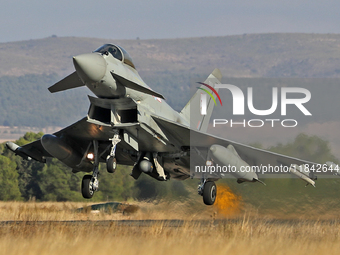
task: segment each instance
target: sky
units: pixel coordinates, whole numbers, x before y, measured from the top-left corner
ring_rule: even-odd
[[[8,42],[44,38],[54,35],[61,37],[68,36],[116,39],[152,39],[215,36],[221,36],[250,33],[283,33],[287,32],[310,33],[340,33],[340,1],[332,0],[317,1],[297,0],[276,1],[270,0],[246,0],[240,1],[230,0],[212,1],[194,0],[165,0],[161,1],[157,0],[134,1],[128,0],[89,0],[85,1],[75,0],[61,0],[57,1],[41,0],[0,0],[1,5],[0,12],[0,42]]]

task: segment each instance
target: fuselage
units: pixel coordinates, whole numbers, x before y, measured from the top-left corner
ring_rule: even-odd
[[[136,111],[127,112],[126,114],[132,116],[137,112],[136,118],[125,117],[132,126],[136,122],[140,128],[126,126],[122,127],[128,133],[137,138],[139,147],[138,151],[156,153],[162,157],[164,168],[169,172],[179,175],[173,171],[183,165],[183,170],[188,174],[190,170],[184,167],[189,158],[185,158],[184,162],[177,161],[178,153],[182,152],[180,147],[175,146],[167,137],[152,117],[157,116],[189,127],[189,120],[187,119],[168,105],[159,93],[155,92],[144,82],[135,68],[131,58],[125,50],[118,46],[110,44],[106,44],[92,53],[79,55],[73,58],[74,65],[77,73],[82,82],[99,98],[105,100],[110,100],[113,105],[120,100],[131,98],[134,102],[136,106]],[[123,117],[118,117],[117,121],[113,121],[113,127],[120,128],[120,125],[128,125],[128,123],[123,123]]]

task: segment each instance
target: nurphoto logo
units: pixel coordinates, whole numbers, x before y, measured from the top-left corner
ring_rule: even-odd
[[[255,108],[253,102],[253,87],[247,87],[247,106],[249,111],[253,114],[259,116],[268,116],[272,114],[277,110],[280,98],[280,112],[281,116],[287,116],[287,105],[294,105],[306,116],[313,116],[304,105],[306,103],[311,99],[311,95],[310,91],[304,88],[296,87],[281,87],[280,90],[280,97],[278,92],[279,90],[276,86],[272,88],[272,106],[268,109],[260,110]],[[198,88],[207,93],[205,94],[201,93],[200,110],[201,115],[206,115],[208,102],[207,95],[208,94],[217,106],[214,93],[222,106],[222,101],[217,91],[220,89],[226,89],[230,91],[233,99],[232,102],[233,115],[237,116],[241,116],[245,114],[245,96],[242,90],[237,86],[229,84],[218,84],[213,87],[204,83],[199,83],[211,90],[212,92],[204,88]],[[256,119],[244,120],[240,122],[233,121],[232,119],[213,119],[213,126],[220,125],[230,124],[231,127],[237,125],[253,127],[262,127],[265,122],[269,122],[273,128],[276,122],[280,122],[283,127],[295,127],[299,123],[294,119],[271,119]],[[300,98],[288,97],[293,94],[301,96]]]

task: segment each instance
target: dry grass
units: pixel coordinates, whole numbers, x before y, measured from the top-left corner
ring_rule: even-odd
[[[7,254],[118,254],[241,254],[337,254],[340,248],[339,231],[339,223],[303,222],[296,224],[276,224],[244,220],[239,222],[214,225],[202,225],[196,222],[188,222],[183,226],[175,228],[167,226],[163,223],[159,222],[149,227],[118,226],[112,223],[105,226],[92,224],[78,225],[68,225],[53,223],[37,224],[39,223],[16,225],[2,226],[0,230],[0,254]]]
[[[258,254],[338,254],[340,247],[340,221],[336,220],[329,221],[313,220],[279,221],[268,220],[268,216],[260,217],[253,212],[243,210],[230,216],[220,213],[216,208],[199,206],[192,208],[186,204],[170,203],[153,204],[139,203],[141,209],[135,214],[124,215],[120,212],[116,213],[93,212],[86,210],[82,213],[75,212],[76,208],[84,206],[84,203],[42,203],[0,202],[0,254],[48,254],[52,255],[57,254],[149,254]],[[131,219],[152,219],[150,218],[161,219],[188,219],[181,226],[169,226],[169,222],[157,221],[148,226],[123,226],[109,220],[106,224],[99,224],[98,220]],[[71,224],[50,221],[69,221],[71,220],[90,220],[80,224]],[[214,218],[232,217],[232,220],[214,222]],[[10,220],[18,221],[18,223],[4,224]],[[205,219],[205,221],[195,221],[191,219]]]

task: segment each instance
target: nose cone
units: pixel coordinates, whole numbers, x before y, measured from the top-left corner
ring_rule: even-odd
[[[104,58],[99,54],[95,53],[91,53],[89,54],[84,54],[73,57],[73,62],[78,75],[84,83],[93,82],[97,82],[101,80],[104,76],[106,72],[106,62]]]

